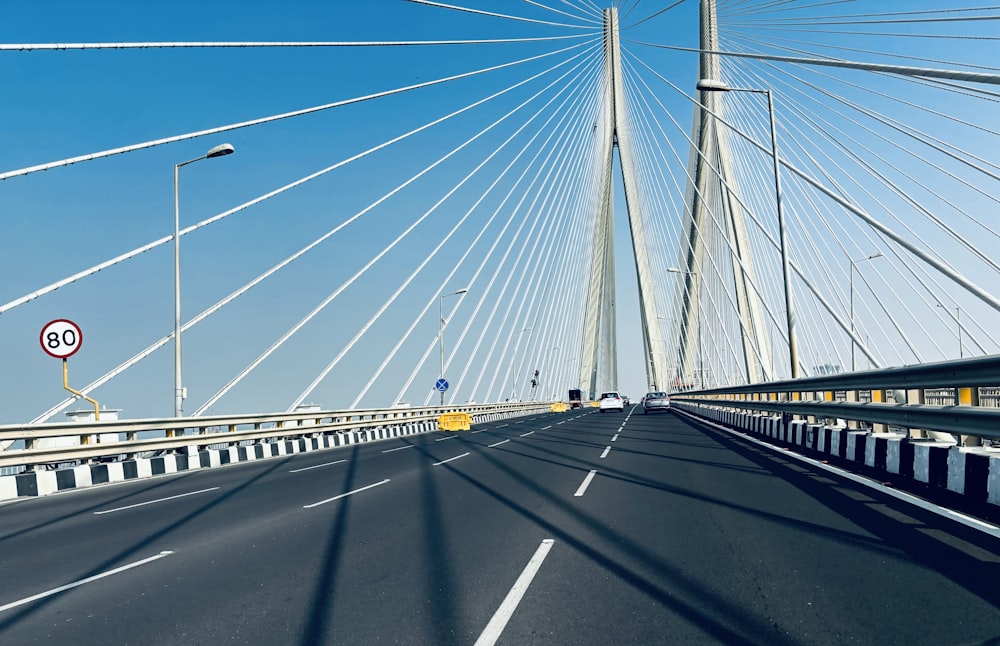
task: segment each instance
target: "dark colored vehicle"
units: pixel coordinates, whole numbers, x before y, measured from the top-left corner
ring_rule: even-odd
[[[657,391],[648,393],[643,399],[643,410],[644,414],[660,411],[670,411],[670,397],[664,392]]]
[[[582,406],[581,389],[569,389],[569,395],[568,400],[571,408],[581,408]]]

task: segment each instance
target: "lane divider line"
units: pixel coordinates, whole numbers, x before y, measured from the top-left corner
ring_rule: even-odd
[[[588,474],[584,479],[580,486],[574,494],[575,497],[579,497],[583,496],[597,472],[596,470],[591,470]]]
[[[472,434],[474,434],[484,432],[484,430],[488,430],[486,429],[479,429],[481,430],[471,431],[469,432]]]
[[[606,458],[612,448],[609,446],[607,446],[600,456],[601,460],[602,459]]]
[[[156,555],[138,561],[68,584],[16,601],[0,606],[0,613],[13,608],[23,605],[96,581],[161,559],[174,553],[173,551],[163,551]]]
[[[535,433],[535,431],[530,431],[520,435],[520,437],[525,437]]]
[[[448,436],[450,437],[439,438],[435,440],[437,442],[449,440],[453,439],[457,439],[458,436]]]
[[[389,479],[384,479],[384,480],[339,495],[331,498],[307,505],[302,506],[304,509],[308,509],[316,507],[366,490],[383,485],[391,481]]]
[[[565,421],[561,421],[556,423],[558,424],[556,425],[560,425],[565,423]]]
[[[442,465],[447,463],[470,455],[471,453],[467,452],[460,455],[439,462],[433,463],[433,467],[434,466]]]
[[[386,453],[407,449],[414,448],[418,445],[408,445],[406,446],[398,447],[391,449],[381,451],[382,453]]]
[[[94,512],[94,515],[102,515],[149,505],[171,500],[204,493],[211,491],[217,490],[221,487],[213,487],[211,488],[205,489],[167,497],[112,509]]]
[[[541,543],[493,616],[489,623],[476,641],[474,646],[492,646],[496,643],[551,549],[554,543],[554,539],[545,539]]]
[[[509,439],[506,439],[495,443],[488,446],[488,448],[493,448],[497,446],[501,445],[510,441]]]
[[[503,425],[498,425],[497,428],[502,428],[508,426],[508,424],[501,424]]]
[[[618,439],[619,435],[617,432],[612,438],[611,441],[614,442]]]
[[[301,468],[289,471],[289,473],[296,473],[306,471],[313,469],[329,466],[346,462],[346,459],[343,459],[332,462]]]
[[[550,425],[545,427],[544,427],[540,430],[547,430],[552,428],[552,426]]]

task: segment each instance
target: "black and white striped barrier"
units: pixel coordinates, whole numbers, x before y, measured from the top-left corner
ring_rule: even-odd
[[[43,496],[60,491],[137,479],[204,468],[210,468],[243,462],[394,438],[440,430],[435,420],[396,425],[366,428],[345,432],[318,433],[314,435],[275,441],[264,441],[245,446],[231,446],[223,448],[188,446],[174,454],[148,458],[139,458],[53,470],[35,470],[16,475],[0,476],[0,501],[23,497]],[[541,405],[536,409],[492,412],[473,415],[473,423],[481,423],[534,414],[549,412],[549,405]]]
[[[674,402],[675,407],[695,416],[705,418],[731,428],[752,433],[785,443],[797,445],[822,454],[833,456],[964,495],[973,500],[1000,505],[1000,450],[977,447],[962,447],[932,440],[914,439],[898,434],[880,434],[837,426],[809,424],[804,421],[793,421],[785,425],[779,416],[756,414],[715,406],[701,406],[688,403]]]

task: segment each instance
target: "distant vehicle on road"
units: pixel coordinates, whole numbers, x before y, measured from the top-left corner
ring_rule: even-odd
[[[630,400],[628,396],[624,395],[622,395],[623,402],[624,406],[629,406],[630,404]]]
[[[613,411],[624,412],[624,402],[620,394],[615,391],[602,393],[599,403],[600,412],[603,413],[609,410]]]
[[[569,395],[568,400],[571,408],[582,408],[582,394],[580,389],[569,389]]]
[[[659,391],[647,393],[643,399],[643,410],[644,414],[660,411],[670,411],[670,398],[665,392]]]

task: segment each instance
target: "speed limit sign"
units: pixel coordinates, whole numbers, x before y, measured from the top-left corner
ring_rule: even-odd
[[[76,353],[82,345],[82,332],[79,326],[72,321],[65,319],[56,319],[44,325],[40,334],[40,341],[42,349],[48,354],[55,358],[65,359]]]

